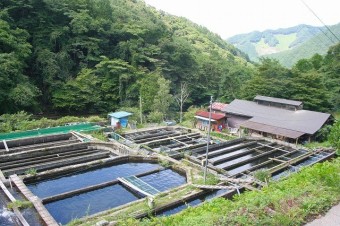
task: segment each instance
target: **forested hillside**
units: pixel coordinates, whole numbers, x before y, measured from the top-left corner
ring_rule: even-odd
[[[123,107],[136,107],[140,96],[142,97],[144,112],[155,110],[165,113],[173,99],[171,95],[179,92],[180,83],[189,83],[190,95],[188,104],[202,105],[209,99],[209,95],[223,96],[227,99],[234,98],[239,89],[241,82],[251,75],[252,67],[247,61],[246,56],[233,46],[226,43],[218,36],[184,18],[175,17],[145,5],[144,1],[134,0],[1,0],[0,5],[0,113],[11,113],[21,110],[38,113],[37,112],[97,113],[110,111]]]
[[[227,41],[233,44],[238,48],[248,54],[251,60],[258,62],[260,57],[268,57],[278,59],[283,66],[292,67],[298,60],[311,57],[315,54],[325,55],[330,46],[334,45],[337,41],[325,27],[317,27],[306,25],[299,25],[294,27],[274,30],[267,30],[262,32],[256,31],[246,34],[242,34],[231,37]],[[340,36],[340,24],[329,27],[337,36]]]
[[[252,77],[252,78],[245,82],[241,88],[241,97],[247,99],[251,99],[256,95],[261,95],[277,97],[303,101],[305,109],[328,112],[340,112],[340,42],[337,45],[330,47],[327,53],[324,57],[320,55],[316,54],[312,57],[308,59],[304,59],[300,60],[294,65],[292,69],[288,69],[281,65],[277,60],[268,58],[263,58],[257,66],[257,71]]]
[[[256,95],[265,95],[304,101],[304,108],[331,112],[340,110],[340,44],[331,47],[326,56],[316,55],[309,59],[300,60],[292,69],[285,68],[278,61],[265,58],[255,65],[249,63],[243,53],[203,27],[197,25],[184,18],[172,16],[145,5],[144,1],[130,0],[2,0],[0,4],[0,114],[17,112],[23,110],[33,113],[65,113],[69,114],[92,113],[103,113],[120,109],[128,109],[134,112],[138,111],[141,96],[143,113],[158,121],[167,116],[172,117],[179,109],[174,97],[181,91],[179,87],[188,87],[186,91],[190,93],[183,110],[192,105],[200,106],[208,104],[211,94],[215,100],[228,102],[236,98],[252,99]]]
[[[327,53],[329,47],[338,41],[329,31],[324,28],[323,29],[324,32],[319,33],[297,47],[290,50],[272,54],[267,56],[272,58],[277,59],[285,66],[290,67],[294,65],[299,59],[309,58],[313,56],[313,55],[317,53],[323,55]],[[340,23],[330,27],[331,31],[340,39]]]

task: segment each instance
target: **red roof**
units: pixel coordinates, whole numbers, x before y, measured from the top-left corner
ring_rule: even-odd
[[[212,105],[212,109],[215,110],[222,111],[228,104],[218,102],[214,102]]]
[[[225,114],[211,113],[211,118],[215,120],[219,120],[224,118],[226,117]],[[204,117],[205,118],[209,119],[209,112],[205,111],[198,111],[196,114],[196,116]]]

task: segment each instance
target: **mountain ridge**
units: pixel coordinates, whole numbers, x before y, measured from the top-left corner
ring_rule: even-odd
[[[277,59],[285,66],[290,67],[300,59],[310,57],[317,53],[320,54],[325,54],[328,48],[335,43],[329,43],[327,41],[324,33],[330,33],[323,27],[301,24],[299,25],[287,28],[269,29],[262,31],[255,31],[248,33],[236,35],[229,38],[226,41],[232,44],[247,54],[252,61],[258,62],[259,57],[271,57]],[[317,43],[318,47],[309,47],[312,45],[307,42],[317,36],[321,39],[320,43],[328,43],[327,45],[321,46]],[[292,56],[291,50],[295,55],[298,51],[293,50],[298,49],[306,51],[303,53],[298,53],[299,57],[293,57],[294,60],[286,60],[284,59]],[[335,25],[329,27],[337,31],[340,24],[335,24]],[[302,47],[307,43],[307,47]],[[340,34],[340,31],[335,33]]]

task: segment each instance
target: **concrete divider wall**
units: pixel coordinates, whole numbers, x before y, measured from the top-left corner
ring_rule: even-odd
[[[87,162],[92,161],[97,159],[101,159],[105,158],[109,156],[109,153],[105,152],[100,152],[102,153],[97,153],[84,156],[76,157],[74,157],[62,160],[50,162],[41,163],[33,165],[21,167],[22,168],[17,168],[9,169],[5,171],[7,175],[10,175],[15,173],[18,174],[24,174],[28,169],[33,168],[39,171],[47,170],[67,165],[71,165],[75,163]]]
[[[69,133],[67,134],[52,135],[35,137],[21,139],[11,140],[6,141],[8,148],[23,146],[27,145],[31,145],[40,143],[57,141],[70,139],[72,136],[73,135]],[[0,141],[0,149],[5,149],[4,145],[2,141]]]
[[[218,148],[224,146],[236,144],[241,142],[245,140],[245,138],[239,138],[234,140],[233,140],[217,144],[209,145],[209,151],[211,151],[211,149]],[[198,153],[206,150],[206,146],[203,147],[191,150],[194,152]]]
[[[107,147],[112,148],[112,152],[118,155],[134,155],[138,154],[138,150],[136,149],[132,149],[116,141],[113,141],[109,142],[91,142],[88,144],[94,145],[98,145],[98,147],[103,147],[103,146]],[[140,147],[137,144],[136,148]]]

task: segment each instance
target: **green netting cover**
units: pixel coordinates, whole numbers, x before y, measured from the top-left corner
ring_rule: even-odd
[[[79,131],[77,132],[84,131],[91,131],[100,129],[101,127],[92,123],[81,123],[81,124],[62,126],[54,127],[41,129],[31,130],[19,132],[4,133],[0,133],[0,140],[7,140],[18,139],[22,138],[40,136],[44,135],[57,134],[61,134],[68,133],[71,131]]]

